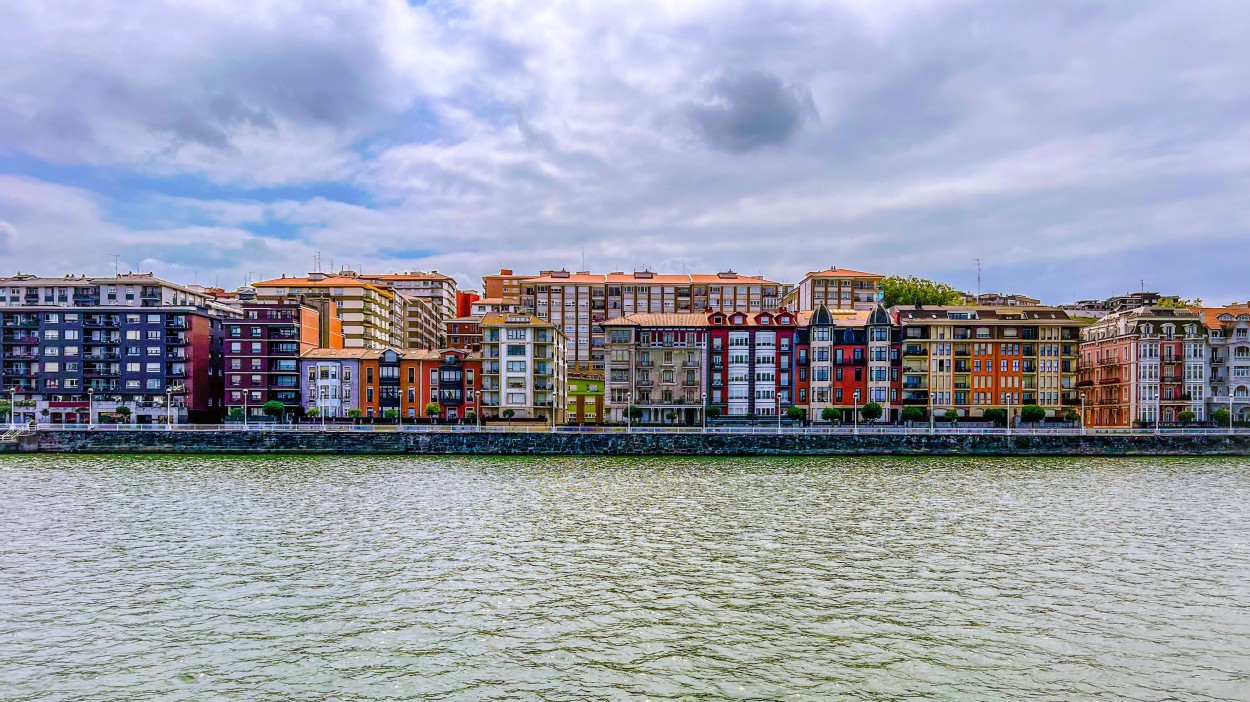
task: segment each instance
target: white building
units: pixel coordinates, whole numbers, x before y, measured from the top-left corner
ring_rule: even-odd
[[[562,332],[549,323],[530,315],[523,314],[491,315],[482,318],[483,411],[486,415],[500,417],[511,409],[516,418],[550,420],[554,411],[556,424],[567,420],[567,355],[566,338]]]

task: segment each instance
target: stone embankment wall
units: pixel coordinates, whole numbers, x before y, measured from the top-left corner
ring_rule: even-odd
[[[241,453],[527,455],[1028,455],[1048,456],[1067,455],[1106,456],[1153,455],[1250,455],[1250,435],[1077,436],[1073,435],[883,435],[651,434],[349,432],[95,432],[85,431],[39,431],[22,438],[16,448],[21,453],[177,453],[200,454]]]

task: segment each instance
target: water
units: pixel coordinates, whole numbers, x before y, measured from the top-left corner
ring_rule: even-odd
[[[0,700],[646,699],[855,700],[1250,700],[1250,460],[685,459],[6,457],[0,468]]]

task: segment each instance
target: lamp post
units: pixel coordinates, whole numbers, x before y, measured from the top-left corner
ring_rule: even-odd
[[[625,411],[627,418],[627,434],[632,432],[632,391],[626,392],[627,402],[627,406]]]
[[[172,393],[172,388],[167,387],[166,392],[167,426],[167,431],[172,431],[173,427],[173,416]]]
[[[701,433],[706,433],[707,423],[707,394],[705,390],[701,394],[702,408],[701,406],[702,424]],[[1231,407],[1231,400],[1230,405]]]
[[[9,413],[10,421],[10,429],[16,429],[16,410],[17,406],[16,403],[17,385],[10,389],[10,409]],[[1230,408],[1231,406],[1231,399],[1230,401]]]
[[[89,429],[94,429],[93,412],[93,406],[94,388],[88,388],[88,423]]]
[[[1086,435],[1086,393],[1082,392],[1080,394],[1081,405],[1080,426],[1080,431],[1081,435]]]
[[[859,389],[855,389],[853,396],[854,398],[853,416],[854,426],[853,431],[854,435],[858,436],[858,416],[861,393]]]
[[[777,428],[777,433],[780,434],[782,433],[781,407],[781,395],[779,390],[776,395]]]
[[[1228,400],[1229,408],[1229,434],[1234,433],[1233,412],[1233,389],[1230,384],[1228,388],[1229,396]]]
[[[930,387],[927,392],[928,405],[929,435],[933,435],[935,430],[934,419],[933,390]]]
[[[243,424],[245,431],[248,427],[248,398],[249,392],[245,387],[242,394],[243,396],[243,407],[244,411],[243,416]]]
[[[1012,414],[1011,410],[1012,394],[1011,392],[1005,393],[1006,415],[1006,432],[1009,436],[1012,432]]]

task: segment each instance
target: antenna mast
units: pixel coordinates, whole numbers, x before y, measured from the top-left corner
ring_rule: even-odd
[[[120,254],[109,254],[113,258],[114,272],[114,277],[119,277],[119,260]]]
[[[977,269],[977,298],[978,304],[981,294],[981,281],[982,263],[980,258],[976,258],[975,261]]]

